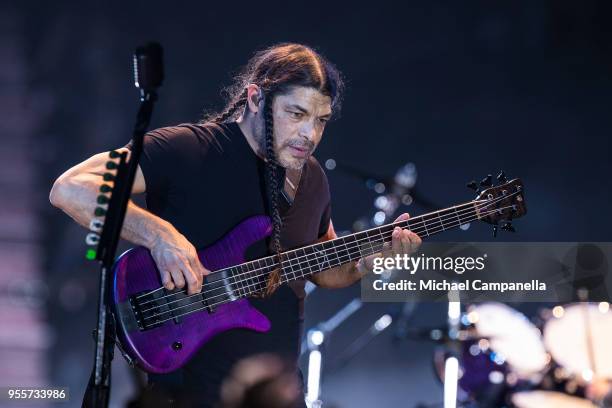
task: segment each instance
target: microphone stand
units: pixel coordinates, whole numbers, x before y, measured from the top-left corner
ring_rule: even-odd
[[[110,160],[107,164],[107,169],[116,169],[116,176],[109,173],[104,174],[104,181],[113,181],[112,190],[106,184],[100,188],[101,193],[112,191],[110,199],[102,194],[98,198],[98,203],[109,203],[106,210],[100,207],[96,211],[96,215],[105,215],[104,225],[99,236],[94,232],[88,234],[88,243],[97,243],[97,250],[88,250],[88,258],[98,260],[101,265],[99,280],[97,328],[94,332],[96,346],[95,351],[94,365],[81,407],[107,408],[109,403],[111,367],[116,339],[114,320],[111,307],[112,301],[111,273],[126,211],[143,146],[143,140],[151,119],[154,104],[157,99],[156,88],[160,85],[163,78],[163,72],[161,64],[162,50],[159,44],[152,43],[137,49],[134,58],[135,82],[140,91],[140,106],[133,131],[130,160],[127,162],[127,152],[119,153],[115,151],[110,152],[110,159],[119,158],[119,163]],[[92,228],[97,232],[99,228]]]

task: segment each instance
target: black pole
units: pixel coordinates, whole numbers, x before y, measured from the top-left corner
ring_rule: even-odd
[[[115,342],[115,327],[111,307],[111,272],[130,195],[143,146],[143,140],[151,119],[154,104],[157,99],[156,89],[160,86],[163,79],[162,48],[158,43],[151,43],[137,49],[134,55],[134,66],[135,84],[140,90],[141,104],[137,114],[136,123],[134,127],[129,162],[127,153],[111,152],[107,168],[111,170],[116,169],[116,176],[109,173],[104,174],[104,180],[113,182],[112,190],[101,188],[101,193],[110,190],[111,194],[107,210],[99,206],[96,216],[104,214],[104,221],[94,258],[101,263],[99,286],[97,327],[94,333],[96,343],[94,365],[82,403],[83,407],[107,408],[109,404],[111,363],[113,358]],[[108,198],[102,193],[98,202],[103,203]],[[119,159],[118,164],[111,159]]]

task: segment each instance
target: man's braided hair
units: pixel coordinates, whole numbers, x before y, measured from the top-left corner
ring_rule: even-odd
[[[276,158],[273,140],[274,130],[272,106],[275,95],[288,93],[295,86],[314,88],[331,99],[332,113],[336,114],[340,110],[342,92],[344,87],[340,72],[320,54],[308,46],[292,43],[282,43],[257,52],[238,75],[236,75],[232,84],[224,90],[227,97],[227,104],[221,112],[207,115],[201,122],[205,126],[215,127],[221,124],[234,121],[248,109],[246,87],[250,84],[257,84],[263,92],[264,102],[263,110],[264,128],[264,141],[266,157],[265,178],[266,190],[273,227],[272,248],[276,254],[279,267],[269,275],[264,295],[270,295],[280,283],[280,272],[282,265],[281,227],[282,222],[279,210],[280,187],[277,172],[279,165]]]

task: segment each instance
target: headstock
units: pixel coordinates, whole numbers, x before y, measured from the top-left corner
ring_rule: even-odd
[[[488,175],[479,183],[482,190],[479,190],[475,181],[471,181],[467,186],[472,189],[476,190],[478,194],[475,201],[476,209],[479,218],[483,221],[494,225],[494,237],[497,233],[498,227],[501,222],[501,229],[505,231],[512,232],[516,231],[512,224],[512,220],[523,216],[527,212],[522,182],[519,178],[508,181],[503,171],[501,171],[496,178],[499,184],[493,186],[492,179],[492,175]]]

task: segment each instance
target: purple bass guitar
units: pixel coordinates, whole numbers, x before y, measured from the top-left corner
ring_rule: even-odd
[[[118,337],[124,354],[146,371],[152,373],[167,373],[182,367],[201,346],[218,333],[235,328],[241,328],[264,332],[270,329],[270,321],[249,303],[248,298],[261,292],[266,286],[268,274],[280,266],[276,255],[245,262],[244,255],[250,245],[269,236],[273,228],[267,216],[255,216],[245,220],[212,245],[198,251],[200,262],[213,273],[206,277],[201,293],[188,295],[185,289],[167,290],[162,286],[159,273],[148,250],[143,247],[133,248],[119,257],[113,268],[113,305]],[[393,227],[407,228],[423,237],[479,220],[497,225],[501,221],[520,217],[526,212],[521,180],[514,180],[483,190],[475,200],[392,224],[385,225],[335,239],[283,252],[280,284],[303,278],[326,269],[357,260],[361,257],[380,252],[384,244],[391,241]],[[512,230],[511,226],[507,223],[501,228]]]

